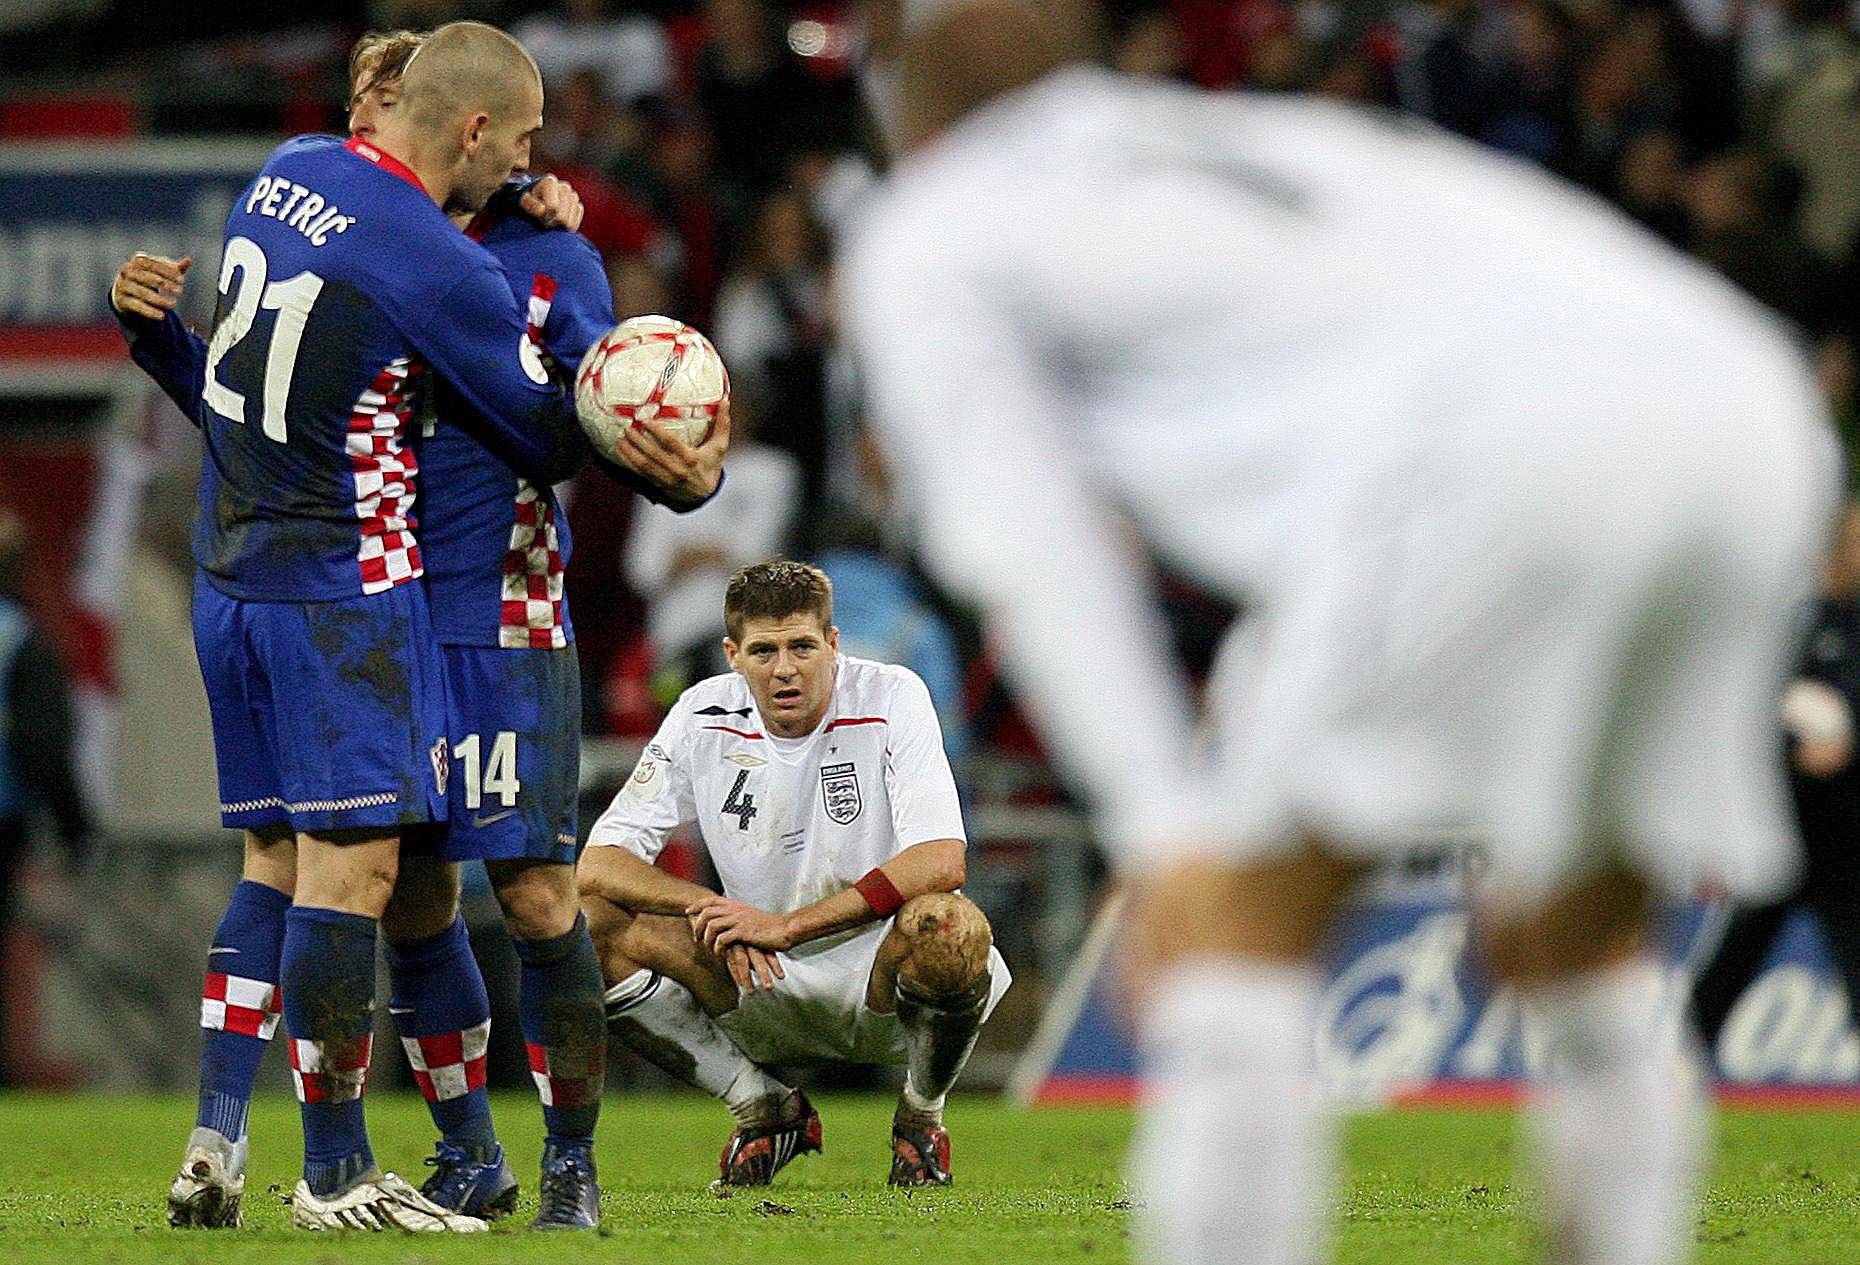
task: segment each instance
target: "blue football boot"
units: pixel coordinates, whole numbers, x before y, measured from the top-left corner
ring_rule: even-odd
[[[598,1227],[600,1216],[600,1195],[591,1154],[581,1149],[557,1149],[546,1146],[542,1164],[540,1190],[540,1210],[529,1228],[539,1230],[594,1229]]]
[[[424,1162],[435,1170],[421,1187],[421,1193],[441,1207],[485,1220],[493,1220],[513,1212],[518,1198],[518,1184],[500,1146],[490,1160],[478,1159],[461,1148],[439,1141],[435,1153]]]

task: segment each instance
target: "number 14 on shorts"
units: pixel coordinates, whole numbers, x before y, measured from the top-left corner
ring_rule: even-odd
[[[487,796],[495,796],[502,807],[514,807],[520,788],[517,772],[517,734],[513,731],[501,731],[492,736],[487,748],[475,732],[456,742],[453,753],[455,767],[464,778],[465,806],[469,809],[479,809]],[[480,764],[481,751],[485,754]]]

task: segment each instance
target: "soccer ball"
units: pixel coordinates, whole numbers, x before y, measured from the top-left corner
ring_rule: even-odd
[[[690,446],[702,444],[729,393],[729,377],[714,346],[701,332],[673,318],[649,314],[621,322],[590,349],[578,369],[575,400],[581,425],[598,452],[611,459],[616,455],[620,433],[630,425],[656,419]]]

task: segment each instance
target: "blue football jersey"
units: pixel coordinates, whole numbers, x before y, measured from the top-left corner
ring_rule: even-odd
[[[419,444],[419,461],[434,493],[425,504],[420,531],[435,632],[442,643],[485,647],[554,648],[573,641],[563,574],[572,548],[567,518],[549,485],[523,476],[462,423],[448,397],[441,397],[441,412]],[[521,216],[506,216],[472,230],[503,266],[514,294],[526,307],[529,322],[558,375],[571,381],[584,355],[615,323],[611,290],[598,252],[579,234],[539,228]],[[628,483],[651,496],[654,489],[630,477]]]
[[[382,591],[422,575],[414,529],[419,463],[410,432],[416,391],[428,370],[443,376],[469,406],[458,411],[506,461],[533,478],[546,480],[566,444],[579,442],[570,395],[547,371],[505,274],[491,254],[456,229],[407,168],[363,142],[314,135],[290,140],[276,150],[228,216],[215,321],[200,366],[198,420],[205,436],[194,557],[211,582],[230,597],[262,601],[314,601]]]

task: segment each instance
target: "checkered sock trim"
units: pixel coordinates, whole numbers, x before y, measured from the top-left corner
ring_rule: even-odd
[[[381,793],[336,800],[288,802],[279,797],[272,797],[256,800],[220,804],[220,812],[227,814],[241,813],[270,808],[282,808],[291,813],[318,812],[332,812],[391,805],[399,802],[398,793]]]
[[[364,1091],[372,1044],[372,1035],[336,1045],[302,1039],[292,1039],[289,1044],[294,1087],[300,1102],[309,1103],[353,1101],[360,1098]]]
[[[486,1084],[488,1038],[491,1024],[488,1020],[462,1031],[418,1037],[401,1037],[416,1082],[425,1098],[430,1102],[461,1098]]]
[[[208,971],[203,986],[200,1026],[207,1030],[231,1032],[269,1041],[273,1036],[280,1020],[279,987],[274,983]]]
[[[598,1069],[586,1067],[571,1069],[554,1067],[550,1050],[534,1042],[526,1042],[526,1050],[533,1078],[542,1106],[568,1108],[588,1106],[598,1099],[601,1081],[595,1076]]]

